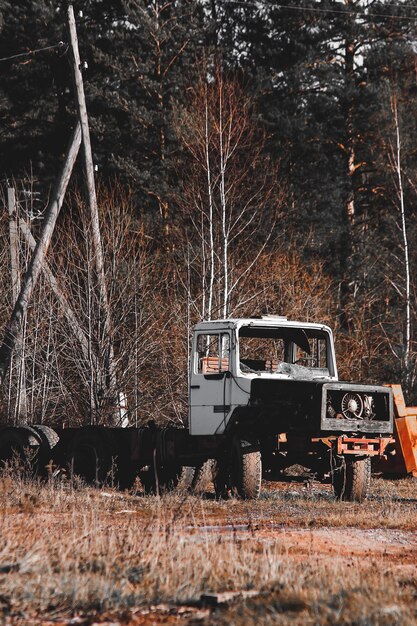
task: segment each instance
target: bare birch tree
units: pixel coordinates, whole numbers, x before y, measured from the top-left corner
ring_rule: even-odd
[[[195,300],[195,314],[204,318],[227,316],[241,304],[242,296],[238,289],[245,277],[253,272],[260,257],[274,233],[274,223],[282,206],[283,194],[278,182],[277,167],[264,155],[265,135],[253,122],[253,103],[236,80],[226,78],[219,63],[213,73],[203,64],[197,85],[191,89],[188,104],[175,112],[175,129],[189,156],[188,170],[180,172],[183,184],[178,202],[186,218],[192,227],[189,237],[194,254],[193,266],[200,279],[200,297]]]
[[[411,301],[410,292],[411,279],[408,238],[407,229],[402,164],[402,151],[401,132],[398,111],[398,103],[396,95],[391,97],[391,108],[395,133],[395,144],[391,146],[389,157],[392,170],[396,178],[396,190],[400,215],[400,222],[401,226],[404,276],[404,286],[401,290],[405,307],[405,333],[402,357],[405,377],[404,378],[405,385],[407,390],[410,382],[411,348]]]

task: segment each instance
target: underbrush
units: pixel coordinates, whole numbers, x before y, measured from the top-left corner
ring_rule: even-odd
[[[202,593],[255,589],[261,591],[259,597],[212,615],[213,623],[277,623],[290,618],[294,623],[343,623],[345,608],[355,606],[356,623],[407,623],[414,610],[417,591],[417,577],[407,572],[397,576],[385,557],[358,559],[337,555],[323,559],[313,546],[296,556],[288,550],[285,530],[321,527],[414,529],[417,499],[415,492],[416,481],[406,480],[392,482],[374,481],[373,497],[362,505],[338,502],[323,487],[309,488],[302,485],[286,485],[285,489],[265,490],[260,500],[253,502],[233,500],[218,503],[209,495],[199,498],[180,492],[159,497],[145,496],[141,493],[121,493],[111,489],[95,489],[65,480],[30,481],[24,476],[4,475],[0,480],[0,524],[2,540],[0,550],[0,611],[23,624],[32,615],[74,614],[80,611],[124,609],[159,602],[178,603],[196,602]],[[395,608],[380,617],[375,612],[382,606]],[[363,621],[362,616],[373,614],[372,621]],[[245,534],[239,531],[239,525],[245,525]],[[400,612],[401,619],[395,618],[395,611]]]

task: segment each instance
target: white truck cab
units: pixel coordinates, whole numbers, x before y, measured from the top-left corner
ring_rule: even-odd
[[[304,380],[330,382],[338,380],[332,330],[323,324],[303,323],[276,316],[264,316],[259,318],[235,319],[205,321],[196,325],[193,333],[189,388],[189,429],[191,435],[222,435],[232,415],[237,408],[246,406],[250,398],[252,381],[256,379],[283,380]]]

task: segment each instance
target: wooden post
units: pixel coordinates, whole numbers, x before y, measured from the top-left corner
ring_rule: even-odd
[[[83,148],[92,231],[92,236],[96,269],[100,293],[101,310],[104,322],[104,338],[108,360],[107,385],[113,404],[117,400],[114,364],[114,356],[112,340],[112,324],[106,282],[97,203],[94,175],[94,169],[86,104],[81,68],[77,34],[73,8],[70,3],[67,12],[70,41],[73,59],[73,75],[78,112],[82,130]]]
[[[13,302],[17,301],[21,286],[20,274],[19,241],[17,222],[16,200],[14,188],[8,188],[7,192],[8,196],[9,225],[10,251],[12,292]],[[14,362],[17,379],[17,392],[15,412],[15,418],[18,423],[25,423],[27,419],[26,375],[25,370],[24,343],[23,333],[21,331],[16,339],[16,357]]]
[[[23,280],[21,288],[8,324],[6,328],[3,342],[0,348],[0,386],[4,382],[10,363],[12,354],[18,337],[22,327],[22,323],[31,297],[48,250],[57,219],[62,205],[65,193],[81,143],[81,128],[78,122],[72,135],[64,164],[57,182],[55,186],[46,212],[40,237],[26,273]]]

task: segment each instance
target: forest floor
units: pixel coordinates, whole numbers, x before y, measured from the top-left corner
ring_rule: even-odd
[[[0,479],[0,624],[15,626],[117,625],[146,626],[164,624],[192,625],[304,624],[404,625],[417,623],[417,479],[372,480],[372,494],[362,505],[335,501],[329,486],[305,482],[299,476],[286,483],[265,483],[259,501],[216,501],[210,492],[199,497],[178,493],[160,497],[89,488],[59,480],[43,484],[6,475]]]

